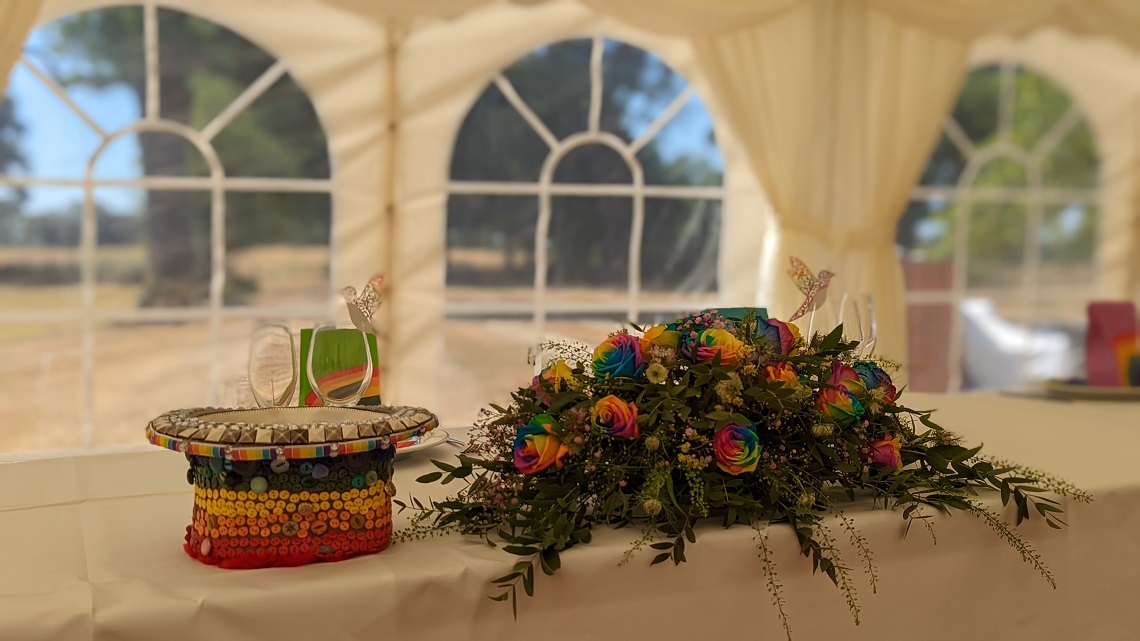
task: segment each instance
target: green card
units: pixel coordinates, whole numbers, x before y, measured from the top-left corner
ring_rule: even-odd
[[[318,378],[335,380],[334,384],[359,385],[363,377],[363,370],[360,366],[339,368],[334,361],[340,359],[350,363],[358,363],[362,361],[363,344],[360,331],[353,329],[340,329],[322,331],[322,346],[331,344],[334,348],[328,354],[324,363],[314,363],[314,373],[321,371],[332,372],[323,376],[317,374]],[[317,395],[308,376],[308,361],[312,340],[313,329],[301,329],[300,367],[300,389],[298,397],[300,406],[319,406],[323,404]],[[373,367],[372,378],[368,388],[358,404],[368,406],[381,406],[380,387],[380,372],[376,337],[372,334],[366,334]]]

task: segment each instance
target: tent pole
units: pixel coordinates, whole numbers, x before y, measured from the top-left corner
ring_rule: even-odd
[[[382,217],[384,236],[381,266],[381,271],[385,276],[385,303],[381,307],[381,330],[377,347],[381,387],[391,389],[391,348],[395,321],[394,304],[399,283],[399,274],[395,273],[397,260],[398,219],[396,209],[396,165],[398,154],[398,138],[400,121],[398,91],[398,69],[401,41],[404,31],[403,26],[390,21],[386,24],[385,97],[385,130],[383,154],[384,160],[381,179]]]

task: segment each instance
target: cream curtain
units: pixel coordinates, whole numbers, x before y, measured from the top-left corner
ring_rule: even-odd
[[[6,91],[8,77],[13,66],[20,56],[24,42],[38,14],[41,4],[41,0],[4,0],[0,5],[0,93]]]
[[[782,238],[762,270],[760,300],[773,302],[773,312],[787,317],[803,299],[785,273],[789,256],[798,256],[815,270],[828,269],[838,274],[833,283],[832,297],[843,291],[874,296],[880,319],[879,354],[906,363],[904,285],[893,245],[896,223],[958,87],[966,61],[967,42],[906,25],[861,4],[835,0],[814,0],[779,18],[736,31],[696,37],[697,57],[769,196],[779,223]]]

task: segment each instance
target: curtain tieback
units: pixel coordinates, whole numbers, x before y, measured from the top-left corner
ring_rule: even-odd
[[[879,251],[886,249],[893,251],[896,233],[895,227],[886,224],[857,228],[842,228],[829,226],[822,223],[802,219],[793,221],[779,221],[778,226],[782,235],[791,235],[806,237],[836,253],[849,253],[854,250]]]

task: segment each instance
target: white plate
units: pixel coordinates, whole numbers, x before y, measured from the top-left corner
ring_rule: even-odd
[[[438,428],[430,431],[424,435],[410,440],[412,444],[401,447],[397,446],[397,455],[403,455],[435,447],[446,442],[450,435],[447,431]]]
[[[1103,400],[1126,401],[1140,401],[1140,387],[1098,387],[1085,384],[1074,384],[1056,380],[1048,380],[1045,386],[1046,393],[1052,396],[1077,400]]]

